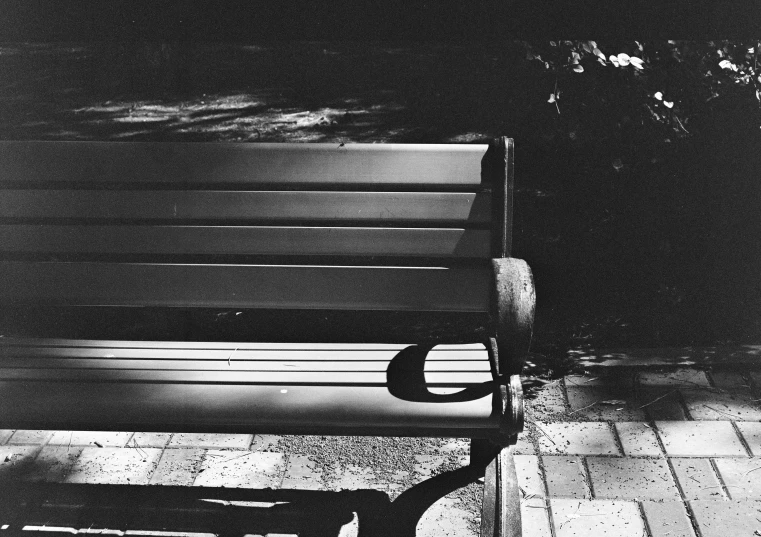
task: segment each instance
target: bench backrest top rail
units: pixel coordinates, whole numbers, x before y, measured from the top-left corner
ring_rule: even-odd
[[[61,183],[78,181],[133,184],[150,183],[182,185],[187,184],[245,184],[249,186],[276,184],[326,184],[338,188],[342,185],[374,184],[397,184],[422,188],[426,185],[472,186],[481,184],[480,165],[487,145],[415,144],[326,144],[164,143],[136,142],[124,143],[98,142],[12,141],[0,143],[0,182],[28,182]]]

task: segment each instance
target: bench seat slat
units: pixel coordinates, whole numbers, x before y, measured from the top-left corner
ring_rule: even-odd
[[[249,144],[225,143],[128,143],[29,141],[0,141],[0,181],[29,182],[64,182],[87,181],[117,183],[218,183],[260,184],[264,183],[355,184],[479,185],[481,161],[487,149],[486,145],[348,144]]]
[[[413,222],[429,226],[435,223],[457,223],[486,224],[491,220],[489,194],[459,193],[381,192],[196,191],[29,190],[0,190],[0,215],[7,218],[48,219],[70,219],[180,222],[185,221],[230,221],[269,222],[295,224],[299,222],[334,221],[360,222],[367,221]]]
[[[304,359],[309,359],[311,351],[346,351],[350,352],[363,351],[400,351],[410,345],[395,343],[296,343],[216,342],[150,341],[102,340],[44,338],[0,338],[0,348],[13,349],[14,353],[26,348],[35,353],[34,347],[55,347],[77,349],[105,349],[97,352],[112,352],[117,350],[146,349],[151,353],[159,349],[201,351],[205,352],[218,350],[233,351],[264,350],[277,352],[284,351],[306,351]],[[478,353],[459,354],[458,359],[481,359],[485,350],[483,344],[476,343],[468,344],[450,344],[437,346],[428,356],[427,360],[436,359],[448,352],[473,351],[482,351]],[[58,352],[42,350],[40,352]]]
[[[144,348],[130,349],[107,347],[101,349],[68,347],[14,347],[0,346],[0,368],[11,359],[30,362],[40,362],[44,360],[63,360],[76,359],[84,361],[109,361],[130,360],[137,363],[154,361],[158,363],[170,361],[179,363],[186,362],[213,362],[292,364],[302,364],[304,368],[311,362],[335,364],[350,363],[386,363],[397,355],[398,350],[365,350],[358,346],[344,350],[251,350],[234,348],[222,350],[186,349],[156,349]],[[443,350],[433,349],[426,354],[426,363],[442,365],[436,367],[445,367],[445,364],[457,364],[486,360],[486,351],[482,349],[462,350]]]
[[[0,252],[99,254],[155,254],[168,255],[187,254],[304,256],[309,255],[489,258],[491,235],[488,230],[433,228],[387,228],[248,226],[144,226],[61,225],[0,225]]]
[[[446,311],[489,311],[489,271],[485,268],[453,267],[449,268],[386,267],[225,265],[22,262],[0,262],[0,281],[5,282],[0,291],[0,301],[6,304],[197,307],[362,310]]]
[[[92,368],[67,368],[51,369],[2,367],[0,371],[0,380],[48,381],[57,382],[101,382],[114,384],[139,382],[144,383],[161,383],[242,384],[262,385],[271,384],[334,385],[371,385],[382,386],[387,384],[387,372],[345,371],[266,371],[224,370],[220,367],[215,370],[183,370]],[[492,382],[492,378],[490,372],[448,372],[425,372],[426,384],[459,387]]]
[[[499,417],[494,413],[491,393],[461,402],[441,400],[426,402],[403,400],[391,394],[386,387],[365,386],[360,391],[353,387],[333,386],[327,387],[283,385],[261,386],[200,384],[115,384],[0,381],[0,427],[53,429],[66,428],[86,430],[128,430],[182,432],[201,431],[214,432],[253,431],[280,434],[342,434],[485,437],[498,428]]]
[[[52,369],[153,370],[201,371],[258,372],[367,372],[385,373],[388,366],[388,360],[365,361],[323,360],[286,361],[243,359],[233,354],[229,362],[225,359],[209,360],[129,359],[101,358],[55,358],[3,357],[0,361],[0,373],[5,369]],[[485,361],[475,361],[439,360],[425,363],[425,371],[433,373],[457,371],[467,373],[490,373],[489,364]],[[399,369],[414,369],[401,363]]]

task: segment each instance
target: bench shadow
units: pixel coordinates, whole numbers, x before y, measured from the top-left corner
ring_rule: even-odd
[[[387,387],[390,393],[396,397],[405,401],[449,403],[476,400],[494,393],[494,383],[490,381],[479,384],[470,385],[455,393],[442,394],[431,392],[425,378],[425,362],[428,354],[435,345],[411,345],[398,352],[390,362],[386,372],[387,376]]]
[[[59,536],[63,534],[88,533],[119,535],[212,535],[222,537],[243,537],[248,535],[295,534],[308,537],[369,536],[414,537],[417,524],[427,509],[443,496],[472,482],[484,473],[482,468],[468,466],[435,476],[412,487],[392,501],[385,492],[370,489],[333,491],[283,489],[242,489],[172,486],[6,482],[0,488],[0,524],[4,536]]]

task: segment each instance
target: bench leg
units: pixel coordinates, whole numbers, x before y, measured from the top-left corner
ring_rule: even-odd
[[[511,446],[502,449],[491,461],[486,468],[484,483],[484,494],[481,524],[481,537],[521,537],[522,531],[520,507],[520,489],[518,485],[513,455],[515,449]]]

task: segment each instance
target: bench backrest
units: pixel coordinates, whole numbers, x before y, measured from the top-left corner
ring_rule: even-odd
[[[488,259],[509,256],[512,200],[512,140],[502,139],[491,145],[303,144],[47,142],[0,142],[0,301],[4,305],[132,306],[489,312],[491,277]]]

